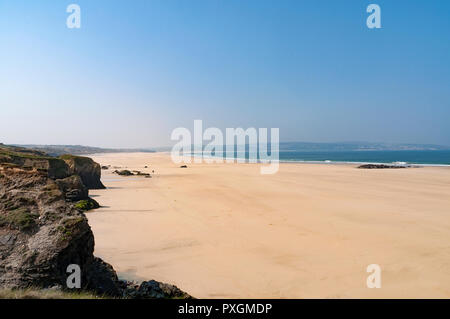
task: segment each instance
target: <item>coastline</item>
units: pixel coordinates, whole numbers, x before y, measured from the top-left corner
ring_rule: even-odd
[[[330,164],[341,165],[346,164],[351,165],[374,164],[379,164],[390,165],[395,164],[399,165],[401,164],[408,165],[411,167],[450,167],[450,164],[434,163],[422,163],[402,161],[396,161],[392,162],[386,161],[350,161],[328,160],[307,160],[279,159],[278,162],[281,163],[291,163],[304,164],[302,163],[311,164]],[[218,157],[203,155],[203,157],[209,159],[214,159]],[[234,160],[237,158],[222,157],[224,162],[229,159]],[[156,153],[169,155],[171,152],[158,152]],[[257,164],[265,164],[259,160],[258,160]],[[192,154],[192,158],[197,157],[202,157]],[[95,156],[94,154],[89,156]],[[245,162],[241,164],[246,164]]]
[[[299,161],[281,160],[278,162],[288,164],[317,164],[340,165],[357,165],[370,164],[374,164],[393,165],[391,164],[403,165],[401,164],[389,162],[367,162],[365,161],[361,162],[339,161]],[[421,164],[411,163],[405,162],[405,165],[410,165],[406,168],[423,167],[450,167],[450,164],[425,164],[419,163]]]
[[[422,169],[380,170],[360,170],[355,168],[356,163],[320,165],[307,163],[281,163],[280,173],[263,177],[259,173],[259,164],[189,164],[186,170],[173,163],[167,153],[94,154],[90,156],[98,163],[147,172],[156,171],[152,178],[122,177],[103,170],[103,181],[108,189],[91,192],[103,207],[87,214],[96,239],[96,254],[115,266],[120,276],[127,279],[156,278],[176,285],[200,298],[388,298],[407,297],[444,298],[450,296],[449,286],[450,274],[438,265],[450,264],[445,245],[449,240],[450,223],[446,217],[450,206],[448,197],[450,172],[446,167],[426,167]],[[379,263],[383,270],[383,290],[365,288],[366,266],[373,263]]]

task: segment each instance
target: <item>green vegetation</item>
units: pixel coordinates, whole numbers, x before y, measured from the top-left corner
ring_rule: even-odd
[[[108,299],[104,296],[100,296],[90,292],[76,291],[65,291],[53,289],[26,288],[28,289],[0,289],[0,299]]]
[[[42,189],[49,198],[53,199],[57,199],[62,198],[63,194],[59,188],[57,184],[47,184],[47,185],[42,188]]]
[[[93,162],[93,160],[92,159],[88,157],[78,156],[67,154],[59,156],[59,159],[61,159],[65,161],[72,161],[78,165],[83,166],[87,165],[91,165]]]
[[[155,152],[154,150],[144,149],[108,149],[104,148],[92,147],[77,145],[22,145],[22,148],[33,149],[31,150],[37,151],[44,152],[52,156],[58,156],[66,154],[87,155],[97,153],[104,153],[137,152]]]
[[[22,207],[27,206],[31,206],[35,205],[35,201],[34,199],[23,196],[17,195],[17,197],[12,200],[7,200],[4,205],[5,209],[9,211],[13,211]]]
[[[68,229],[72,229],[78,224],[85,221],[85,218],[81,216],[77,216],[79,217],[75,217],[66,219],[62,222],[63,226],[66,230]]]
[[[101,206],[98,203],[98,202],[91,198],[87,198],[89,199],[79,201],[76,203],[74,207],[79,210],[82,211],[87,211],[98,208]]]
[[[71,238],[75,231],[78,224],[84,222],[86,222],[85,221],[84,217],[80,216],[77,217],[69,218],[62,221],[61,225],[57,227],[59,228],[58,229],[62,234],[62,240],[67,240]]]
[[[39,216],[39,214],[30,212],[25,208],[19,208],[12,210],[8,211],[4,214],[0,215],[0,226],[8,225],[23,231],[29,230],[36,224],[36,220]]]
[[[44,155],[44,153],[34,152],[29,150],[21,149],[23,148],[6,147],[2,146],[1,148],[0,146],[0,154],[6,156],[11,157],[15,157],[31,159],[54,159],[48,155]]]

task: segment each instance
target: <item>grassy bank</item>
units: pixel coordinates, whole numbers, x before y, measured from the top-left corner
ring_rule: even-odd
[[[84,292],[72,292],[64,291],[53,289],[44,289],[28,288],[26,289],[0,289],[0,299],[109,299],[107,298],[90,293]]]

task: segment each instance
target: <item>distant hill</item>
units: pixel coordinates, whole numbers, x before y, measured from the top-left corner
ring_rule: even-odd
[[[45,153],[51,156],[58,156],[67,154],[78,155],[83,155],[99,153],[112,153],[135,152],[155,152],[154,150],[148,149],[121,149],[103,148],[86,146],[78,145],[35,145],[31,144],[29,145],[13,145],[20,147],[34,150]]]

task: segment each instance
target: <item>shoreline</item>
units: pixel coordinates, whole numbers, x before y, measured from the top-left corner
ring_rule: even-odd
[[[357,165],[372,164],[395,165],[410,165],[406,168],[423,167],[450,167],[450,164],[428,163],[402,162],[402,161],[397,162],[393,162],[359,161],[347,161],[325,160],[313,160],[309,161],[303,160],[278,160],[279,163],[288,164],[309,164],[348,165]],[[269,164],[259,161],[256,163],[237,163],[237,158],[230,158],[224,157],[222,163],[217,163],[215,162],[211,164],[253,164],[262,165]],[[95,157],[104,154],[112,155],[118,153],[96,153],[84,155],[90,157]],[[161,154],[170,156],[170,152],[162,151],[155,151],[150,154]],[[232,159],[236,161],[232,163],[226,163],[226,159]],[[134,152],[129,154],[148,154],[145,152]],[[203,156],[203,158],[213,159],[214,157]],[[193,158],[197,156],[192,156]]]

